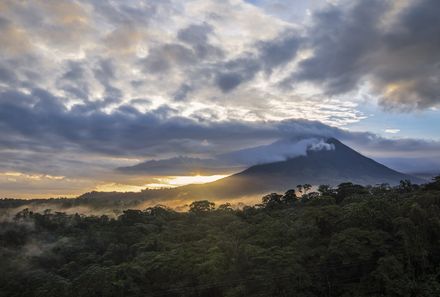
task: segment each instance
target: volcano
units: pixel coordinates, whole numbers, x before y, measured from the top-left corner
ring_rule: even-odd
[[[178,191],[180,195],[188,196],[192,199],[211,198],[229,198],[274,192],[282,192],[294,188],[299,184],[306,184],[319,185],[323,184],[335,186],[344,182],[350,182],[363,185],[373,185],[385,183],[396,185],[402,180],[409,180],[414,183],[423,183],[424,181],[418,178],[398,172],[362,155],[334,138],[330,138],[325,141],[332,149],[318,150],[310,148],[305,156],[300,156],[278,162],[256,165],[238,173],[211,183],[183,186],[171,190]]]

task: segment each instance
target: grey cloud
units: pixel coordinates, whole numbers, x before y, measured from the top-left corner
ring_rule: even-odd
[[[119,89],[113,86],[113,83],[117,77],[116,76],[116,70],[112,60],[110,59],[100,59],[94,63],[93,61],[87,62],[83,60],[75,61],[67,61],[64,67],[66,70],[56,82],[58,88],[59,88],[79,99],[81,99],[85,102],[89,102],[92,96],[90,91],[94,88],[93,84],[100,84],[104,89],[104,99],[97,102],[93,101],[88,104],[95,108],[99,105],[103,108],[110,104],[119,102],[123,96],[123,92]]]
[[[223,64],[218,65],[219,70],[216,76],[216,84],[224,93],[232,90],[239,86],[241,83],[252,80],[258,72],[263,71],[269,76],[274,68],[281,67],[285,65],[294,59],[301,44],[301,40],[296,33],[283,32],[280,36],[270,41],[260,42],[256,44],[257,54],[244,53],[241,57],[228,61]]]
[[[75,61],[66,61],[65,66],[66,70],[59,78],[56,83],[58,87],[74,97],[84,100],[88,100],[89,96],[89,80],[87,79],[85,66],[83,62]]]
[[[223,121],[219,122],[199,121],[178,116],[179,111],[164,105],[158,108],[143,113],[130,105],[122,105],[110,113],[105,113],[100,110],[104,102],[87,102],[75,105],[69,110],[61,103],[64,99],[56,97],[44,90],[36,89],[29,95],[18,92],[5,92],[0,94],[0,126],[3,132],[0,138],[0,144],[4,144],[13,139],[16,143],[17,148],[23,146],[28,147],[33,143],[37,143],[43,147],[50,148],[55,145],[67,149],[91,152],[97,152],[111,155],[144,156],[152,156],[169,153],[178,154],[218,153],[232,149],[292,136],[334,134],[340,133],[338,129],[327,126],[321,123],[301,120],[274,122],[255,122]]]
[[[87,0],[88,1],[80,0],[83,2],[93,7],[95,13],[101,17],[107,20],[109,23],[123,25],[129,23],[148,24],[152,17],[156,15],[162,4],[163,10],[169,9],[173,9],[170,7],[171,1],[165,0],[158,2],[150,1],[152,2],[144,2],[142,6],[135,6],[135,3],[131,3],[125,2],[118,5],[109,5],[108,3],[98,0],[91,1]]]
[[[179,40],[192,46],[196,54],[199,59],[214,58],[223,58],[223,50],[220,48],[214,46],[209,43],[209,35],[213,33],[213,28],[209,24],[206,23],[198,25],[193,24],[186,28],[182,29],[178,32],[177,37]]]
[[[159,74],[163,74],[168,72],[174,67],[179,67],[187,70],[186,74],[188,75],[187,83],[182,85],[180,89],[176,91],[176,97],[181,99],[185,97],[190,90],[188,87],[193,81],[196,86],[198,81],[205,79],[213,78],[213,82],[219,89],[225,93],[233,90],[243,83],[252,80],[257,73],[264,70],[269,75],[274,68],[283,66],[294,58],[301,44],[301,39],[298,37],[296,32],[284,32],[272,40],[261,42],[255,44],[256,53],[252,53],[244,52],[236,58],[223,60],[224,54],[222,49],[211,45],[209,42],[209,35],[214,34],[212,26],[206,23],[201,24],[194,24],[180,30],[177,35],[178,40],[187,46],[179,44],[167,44],[152,48],[148,56],[142,61],[146,73]],[[215,63],[204,61],[214,58]]]
[[[381,18],[386,11],[388,6],[386,1],[373,0],[375,1],[357,1],[354,7],[345,12],[342,8],[336,6],[332,6],[326,10],[316,13],[314,25],[307,34],[308,36],[307,40],[314,51],[313,56],[301,62],[299,72],[295,74],[294,79],[324,83],[328,93],[335,94],[346,92],[352,90],[365,73],[367,69],[368,65],[365,60],[370,53],[370,48],[375,47],[379,34],[377,26]]]
[[[186,28],[180,30],[177,35],[178,39],[184,42],[191,44],[199,44],[203,45],[208,43],[208,35],[213,31],[212,27],[208,24],[204,23],[206,24],[197,25],[193,24]]]
[[[307,33],[307,42],[314,51],[313,56],[301,62],[299,71],[294,74],[290,81],[312,81],[324,85],[327,93],[333,95],[355,90],[366,80],[370,82],[372,88],[381,98],[382,104],[388,107],[401,108],[425,108],[431,106],[438,105],[440,101],[439,89],[440,70],[438,62],[440,58],[440,21],[438,17],[440,13],[440,2],[433,0],[426,0],[411,2],[410,6],[406,8],[395,16],[396,20],[388,20],[390,12],[398,2],[376,1],[357,1],[347,9],[343,6],[334,6],[315,15],[314,24]]]
[[[28,55],[25,55],[20,58],[15,58],[9,57],[5,55],[3,59],[0,59],[0,90],[11,90],[19,88],[33,88],[37,82],[41,80],[42,74],[37,72],[33,69],[29,68],[29,64],[33,64],[38,65],[38,62],[36,58]]]
[[[94,76],[101,84],[105,89],[105,100],[107,101],[116,102],[120,100],[123,96],[123,91],[113,86],[112,83],[116,78],[116,70],[112,60],[108,59],[98,61],[97,67],[93,70]]]
[[[87,88],[81,88],[73,86],[66,85],[61,87],[63,90],[69,94],[81,99],[86,100],[88,99],[88,93]]]
[[[147,99],[143,98],[138,98],[130,100],[130,103],[133,104],[137,104],[145,106],[147,106],[151,104],[151,101]]]
[[[236,88],[243,83],[252,80],[258,72],[265,71],[268,75],[275,67],[280,67],[291,61],[295,56],[301,44],[301,40],[296,33],[288,32],[284,32],[274,39],[262,42],[257,42],[255,45],[256,53],[244,52],[236,58],[224,60],[224,54],[222,49],[212,46],[209,42],[209,35],[214,33],[212,27],[205,23],[200,25],[191,25],[179,31],[176,37],[185,45],[174,43],[166,44],[154,47],[150,51],[148,56],[140,62],[144,68],[145,73],[150,74],[163,74],[167,73],[174,68],[181,70],[186,70],[187,82],[178,90],[176,90],[176,97],[181,99],[185,97],[190,89],[184,86],[189,86],[193,81],[195,86],[201,80],[212,78],[215,85],[222,91],[226,93]],[[215,58],[213,63],[208,60],[212,58]]]
[[[99,66],[94,69],[94,74],[97,79],[104,85],[108,85],[110,81],[111,80],[115,79],[116,75],[115,72],[115,68],[113,63],[111,59],[106,59],[104,60],[99,61],[98,65]]]
[[[183,83],[175,93],[174,96],[173,96],[176,101],[181,101],[186,99],[190,91],[192,91],[193,88],[189,85],[185,83]]]
[[[148,56],[144,59],[145,71],[147,73],[158,73],[162,74],[168,72],[171,68],[179,66],[183,66],[193,64],[197,62],[197,58],[192,50],[186,47],[179,44],[166,44],[159,47],[152,49]]]
[[[61,99],[41,90],[35,90],[30,96],[17,92],[2,93],[0,97],[0,126],[4,132],[0,138],[0,143],[5,143],[13,139],[17,141],[16,147],[26,146],[30,143],[37,142],[50,148],[54,144],[63,147],[114,155],[152,155],[170,152],[177,152],[196,153],[214,149],[204,146],[203,142],[207,140],[212,142],[214,146],[219,145],[216,149],[227,146],[235,140],[239,146],[244,142],[271,136],[273,127],[266,128],[262,125],[249,125],[237,122],[202,124],[190,119],[175,116],[176,111],[164,106],[146,113],[142,113],[129,106],[122,106],[109,114],[104,113],[91,103],[77,105],[68,110],[61,104]],[[12,100],[13,97],[25,100]]]
[[[2,82],[10,84],[14,84],[17,82],[17,78],[14,72],[5,67],[0,66],[0,82]]]
[[[9,20],[1,16],[0,17],[0,29],[2,29],[8,26],[10,22],[9,21]]]
[[[261,65],[259,61],[254,57],[249,55],[232,60],[228,61],[223,64],[218,65],[215,76],[215,82],[218,87],[224,92],[228,92],[234,89],[242,83],[253,79],[257,72],[261,70]]]
[[[278,38],[269,42],[262,42],[257,45],[260,51],[259,58],[263,62],[265,71],[270,72],[273,68],[284,65],[288,63],[295,57],[298,50],[301,44],[301,40],[298,35],[290,32],[285,33],[281,34],[282,38],[278,37]]]
[[[152,47],[147,57],[141,60],[141,64],[145,74],[161,76],[167,74],[185,73],[185,79],[171,96],[178,101],[184,100],[192,91],[196,91],[203,82],[208,82],[215,74],[212,65],[223,64],[222,60],[224,55],[223,50],[219,47],[212,45],[209,40],[209,36],[214,34],[213,27],[206,23],[201,24],[193,24],[178,31],[177,34],[177,39],[175,43],[161,44]],[[171,85],[175,81],[170,81]]]
[[[69,61],[67,63],[66,62],[68,70],[62,75],[62,79],[70,80],[71,81],[75,81],[84,79],[84,75],[85,71],[83,66],[82,63],[75,61]]]
[[[227,92],[235,88],[243,81],[243,77],[238,73],[226,73],[224,74],[219,74],[217,77],[216,82],[219,87],[223,92]]]

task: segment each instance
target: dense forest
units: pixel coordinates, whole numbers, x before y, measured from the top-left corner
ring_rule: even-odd
[[[189,212],[177,212],[161,205],[143,210],[126,210],[118,217],[74,215],[48,210],[39,214],[26,209],[19,212],[11,219],[4,219],[0,224],[0,296],[78,296],[214,296],[351,296],[355,297],[370,296],[440,296],[440,177],[420,187],[404,180],[395,188],[385,184],[366,187],[346,182],[335,188],[321,185],[315,193],[308,185],[302,185],[281,195],[274,193],[264,196],[260,204],[235,210],[230,204],[216,205],[206,200],[192,202]]]

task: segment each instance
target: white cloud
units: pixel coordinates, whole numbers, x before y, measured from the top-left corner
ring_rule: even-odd
[[[383,130],[386,132],[384,133],[396,134],[400,132],[400,129],[395,129],[390,128]]]
[[[286,31],[300,30],[292,24],[276,17],[267,10],[238,0],[222,1],[174,1],[117,3],[111,6],[99,1],[83,2],[62,1],[50,3],[6,1],[7,14],[0,15],[6,22],[0,29],[9,36],[2,45],[7,55],[0,61],[17,79],[0,87],[0,90],[23,88],[25,92],[39,87],[61,98],[64,105],[71,107],[75,104],[93,102],[104,112],[110,112],[122,104],[129,104],[134,99],[145,99],[150,101],[148,108],[156,108],[165,104],[178,110],[180,114],[199,117],[200,113],[216,115],[218,120],[277,120],[298,117],[321,121],[338,126],[362,119],[355,106],[332,99],[330,110],[327,104],[310,104],[311,93],[303,94],[299,85],[297,90],[281,90],[278,84],[296,65],[288,61],[269,75],[258,69],[232,92],[222,93],[215,83],[216,72],[222,69],[227,72],[238,59],[253,59],[252,63],[260,63],[258,43],[270,42],[284,36]],[[212,29],[207,36],[207,45],[191,45],[177,40],[178,33],[189,26],[205,24]],[[16,47],[26,50],[27,57],[16,60],[7,59],[17,54]],[[203,57],[196,56],[215,49],[220,54]],[[175,102],[176,94],[184,97],[184,102]],[[146,107],[135,104],[135,108],[145,111]],[[329,117],[332,108],[338,117]],[[151,59],[150,68],[146,68],[147,59]],[[34,22],[44,18],[45,22]]]

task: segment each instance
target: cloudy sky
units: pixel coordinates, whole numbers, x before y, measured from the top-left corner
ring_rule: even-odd
[[[286,150],[301,151],[301,145],[294,141],[305,137],[310,141],[319,141],[320,135],[337,137],[365,154],[399,170],[410,172],[435,172],[440,166],[440,2],[436,0],[349,0],[229,0],[93,1],[36,0],[30,1],[0,0],[0,197],[42,197],[79,194],[90,190],[138,190],[150,184],[179,184],[194,181],[194,164],[204,169],[200,174],[213,175],[202,180],[209,180],[234,171],[253,162],[260,162],[262,153],[273,153],[273,159]],[[247,155],[241,150],[254,147],[256,159],[239,161],[237,156]],[[138,163],[149,170],[123,170]]]

